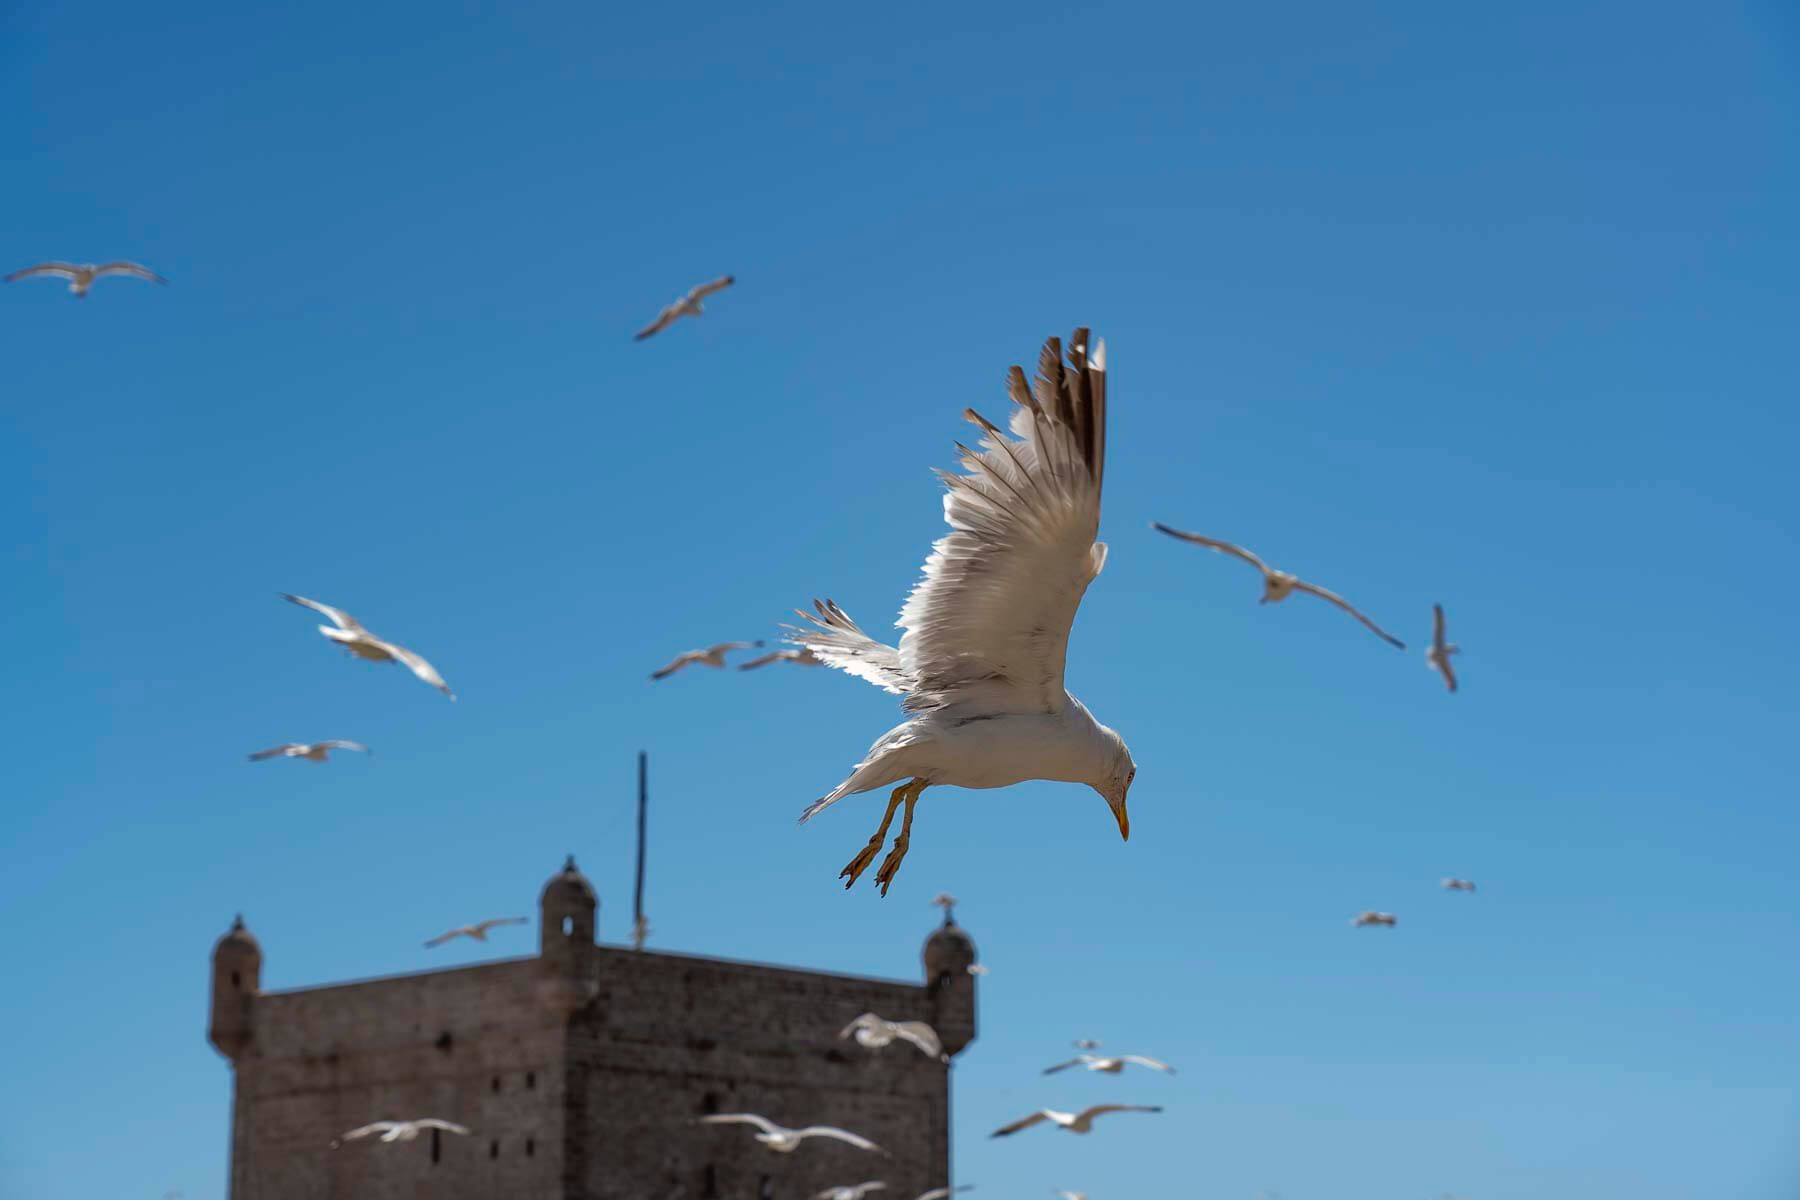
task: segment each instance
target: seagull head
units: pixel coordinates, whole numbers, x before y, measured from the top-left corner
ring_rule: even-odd
[[[1093,785],[1106,801],[1117,822],[1122,839],[1129,840],[1129,819],[1127,809],[1127,796],[1136,772],[1135,763],[1123,739],[1112,729],[1102,726],[1100,731],[1109,744],[1108,770],[1104,780]]]

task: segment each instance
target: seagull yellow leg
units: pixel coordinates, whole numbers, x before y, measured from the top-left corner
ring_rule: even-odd
[[[892,880],[908,851],[910,842],[910,829],[917,800],[927,784],[921,780],[915,779],[903,786],[905,807],[901,832],[896,839],[892,849],[875,876],[875,881],[880,885],[881,893],[885,898]]]
[[[899,806],[911,782],[896,787],[891,795],[883,820],[865,848],[840,873],[839,878],[849,877],[844,887],[849,890],[867,868],[882,845],[896,810]]]

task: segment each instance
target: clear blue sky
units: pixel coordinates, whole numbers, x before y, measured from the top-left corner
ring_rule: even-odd
[[[1416,1197],[1789,1200],[1800,1186],[1794,702],[1796,281],[1800,271],[1800,20],[1788,4],[1037,4],[153,6],[79,1],[0,14],[5,270],[47,257],[142,259],[172,283],[104,282],[81,304],[47,281],[0,287],[8,729],[0,915],[6,934],[0,1196],[223,1196],[229,1072],[204,1040],[208,947],[240,908],[265,946],[265,986],[291,987],[525,951],[530,933],[425,955],[418,942],[451,922],[533,909],[538,887],[572,849],[602,894],[602,937],[622,939],[629,919],[633,753],[653,754],[651,914],[660,947],[911,978],[937,889],[954,890],[985,961],[980,1038],[955,1069],[956,1170],[988,1196]],[[1103,532],[1113,551],[1071,638],[1070,687],[1129,740],[1140,768],[1125,845],[1096,794],[1067,784],[927,793],[893,894],[833,881],[878,818],[873,796],[794,825],[899,712],[860,680],[796,669],[644,679],[675,650],[773,631],[791,606],[828,593],[873,631],[887,628],[941,524],[937,483],[968,404],[1003,415],[1002,369],[1081,322],[1109,340],[1113,415]],[[1259,608],[1250,570],[1150,533],[1152,518],[1234,539],[1346,593],[1415,644],[1402,656],[1318,602]],[[399,670],[346,661],[277,590],[334,602],[432,658],[462,696],[454,706]],[[1115,1099],[1168,1106],[1085,1138],[984,1135],[1031,1107]],[[1177,1079],[1038,1076],[1079,1035],[1177,1062]],[[729,270],[739,286],[647,345],[629,335],[688,284]],[[1448,606],[1466,688],[1446,697],[1418,654],[1435,600]],[[252,748],[321,736],[366,740],[374,759],[247,765]],[[1347,926],[1369,906],[1400,915],[1391,932]],[[1442,874],[1478,879],[1474,897],[1439,892]]]

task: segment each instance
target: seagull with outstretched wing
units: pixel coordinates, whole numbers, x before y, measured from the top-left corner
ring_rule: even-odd
[[[1455,877],[1450,877],[1442,880],[1441,885],[1445,890],[1469,892],[1473,894],[1477,889],[1476,884],[1471,880]]]
[[[856,1018],[839,1033],[840,1038],[854,1037],[859,1045],[873,1049],[883,1048],[897,1040],[908,1042],[930,1057],[947,1062],[949,1058],[944,1052],[939,1036],[930,1025],[922,1021],[889,1021],[872,1012],[865,1012]]]
[[[1160,1106],[1104,1104],[1090,1107],[1078,1113],[1067,1112],[1045,1108],[994,1131],[990,1137],[1007,1136],[1037,1124],[1048,1122],[1065,1131],[1077,1134],[1088,1134],[1097,1116],[1115,1112],[1138,1112],[1155,1113],[1163,1111]]]
[[[1450,658],[1460,652],[1460,647],[1446,641],[1446,622],[1442,605],[1433,604],[1434,626],[1432,642],[1426,649],[1427,666],[1437,671],[1443,679],[1449,692],[1457,692],[1458,682]]]
[[[1033,384],[1016,365],[1006,379],[1013,407],[1009,435],[971,409],[963,415],[983,432],[979,450],[958,444],[964,474],[939,473],[946,486],[942,510],[952,533],[936,542],[897,624],[905,630],[897,648],[875,641],[831,600],[817,601],[807,627],[791,627],[789,638],[830,664],[902,696],[909,718],[877,740],[848,778],[801,813],[803,823],[844,797],[896,784],[877,832],[839,875],[851,887],[879,853],[897,807],[906,807],[901,831],[874,878],[884,896],[908,850],[914,809],[922,791],[935,784],[989,790],[1039,778],[1085,784],[1103,796],[1123,838],[1128,838],[1127,794],[1137,768],[1122,737],[1096,720],[1063,686],[1068,634],[1083,595],[1106,561],[1106,545],[1097,540],[1106,439],[1106,373],[1104,343],[1090,349],[1088,329],[1078,328],[1069,338],[1067,367],[1058,338],[1044,343]]]
[[[132,277],[166,285],[167,280],[137,263],[122,260],[101,264],[78,264],[60,261],[48,261],[10,273],[3,278],[8,283],[33,278],[61,278],[69,281],[68,290],[78,299],[84,299],[92,286],[98,279],[116,276]]]
[[[375,662],[397,662],[405,666],[418,678],[436,688],[454,701],[456,697],[438,671],[423,657],[404,647],[376,636],[345,611],[294,594],[278,593],[285,599],[319,613],[331,621],[333,625],[317,627],[322,635],[344,647],[353,656]]]
[[[696,286],[662,310],[654,321],[634,335],[634,340],[642,341],[659,332],[683,316],[700,316],[703,312],[702,300],[734,284],[735,276],[726,275]]]
[[[718,643],[707,648],[690,650],[680,654],[666,665],[651,674],[651,681],[661,680],[690,665],[699,664],[719,669],[726,665],[725,656],[732,651],[762,647],[761,640]]]
[[[886,1189],[887,1185],[884,1181],[867,1181],[854,1185],[841,1185],[824,1189],[814,1195],[813,1200],[862,1200],[869,1192]]]
[[[313,743],[291,742],[252,753],[248,757],[249,761],[255,762],[277,757],[299,758],[318,763],[326,762],[331,750],[343,750],[370,753],[368,746],[358,742],[340,739],[331,739]]]
[[[479,942],[486,942],[489,931],[497,927],[529,924],[528,919],[524,917],[513,917],[509,918],[490,918],[474,924],[453,928],[425,942],[424,948],[434,948],[458,937],[466,937]]]
[[[331,1141],[330,1148],[337,1149],[345,1143],[378,1134],[380,1143],[409,1142],[417,1139],[425,1129],[438,1130],[465,1136],[471,1134],[468,1128],[456,1123],[436,1118],[424,1118],[410,1121],[382,1120],[354,1129]]]
[[[1393,914],[1374,910],[1366,910],[1352,919],[1352,925],[1356,927],[1394,927],[1397,923],[1397,919]]]
[[[738,670],[743,671],[754,670],[775,662],[785,662],[800,666],[819,666],[823,663],[806,648],[786,648],[773,651],[739,665]]]
[[[1269,567],[1259,556],[1240,546],[1194,533],[1181,531],[1157,522],[1152,522],[1154,528],[1175,538],[1206,547],[1239,559],[1255,567],[1261,572],[1264,583],[1264,593],[1259,602],[1264,604],[1280,602],[1296,591],[1308,593],[1326,600],[1351,615],[1378,636],[1397,648],[1404,649],[1404,643],[1381,629],[1370,619],[1334,592],[1307,582],[1290,573]]]
[[[1142,1066],[1170,1074],[1177,1073],[1173,1067],[1159,1060],[1137,1055],[1102,1056],[1090,1053],[1082,1053],[1073,1059],[1044,1069],[1043,1074],[1052,1074],[1074,1067],[1083,1067],[1090,1071],[1114,1074],[1119,1074],[1127,1064]]]
[[[791,1153],[807,1138],[823,1137],[842,1141],[863,1150],[888,1153],[872,1141],[838,1127],[812,1126],[796,1129],[781,1126],[757,1114],[744,1113],[702,1115],[698,1120],[700,1124],[749,1124],[759,1129],[754,1138],[776,1152]]]
[[[937,1187],[920,1194],[914,1200],[945,1200],[951,1194],[972,1190],[975,1185],[965,1185]]]

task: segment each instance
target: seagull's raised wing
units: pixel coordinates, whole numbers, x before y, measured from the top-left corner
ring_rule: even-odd
[[[664,308],[653,322],[635,334],[633,339],[640,341],[648,338],[665,328],[675,320],[677,315],[677,307],[673,305]]]
[[[360,623],[347,612],[297,595],[286,593],[278,593],[285,599],[296,604],[306,607],[324,616],[340,629],[351,632],[360,632],[364,631]]]
[[[136,263],[121,260],[100,265],[94,268],[94,278],[98,278],[113,275],[126,275],[165,285],[167,280],[154,272]]]
[[[783,1127],[777,1125],[760,1115],[747,1113],[731,1113],[727,1114],[712,1114],[698,1118],[700,1124],[751,1124],[761,1129],[764,1133],[775,1134],[786,1132]]]
[[[714,644],[707,651],[707,655],[718,655],[741,649],[760,648],[763,643],[759,641],[737,641]]]
[[[73,279],[77,277],[82,268],[76,264],[59,261],[50,261],[12,272],[4,277],[4,282],[8,283],[30,278],[47,276]]]
[[[738,670],[743,671],[756,669],[775,661],[784,659],[792,656],[792,651],[777,650],[755,658],[739,665]]]
[[[1078,1115],[1078,1122],[1089,1122],[1101,1115],[1117,1112],[1138,1112],[1155,1113],[1163,1111],[1160,1106],[1125,1105],[1120,1104],[1103,1104],[1088,1108]]]
[[[850,1037],[856,1030],[872,1025],[880,1025],[886,1023],[878,1015],[872,1012],[868,1012],[860,1015],[841,1030],[839,1034],[840,1039]]]
[[[837,1127],[821,1126],[809,1126],[795,1131],[800,1138],[815,1137],[826,1137],[842,1141],[862,1149],[872,1151],[882,1150],[877,1144],[861,1136]]]
[[[1071,333],[1066,370],[1057,338],[1047,340],[1040,355],[1037,378],[1030,387],[1019,367],[1012,368],[1006,384],[1015,406],[1010,423],[1015,441],[971,409],[964,416],[983,430],[979,451],[958,444],[965,475],[938,472],[947,485],[943,514],[954,532],[936,542],[901,616],[900,665],[914,683],[904,704],[913,711],[969,704],[982,712],[1059,712],[1068,700],[1063,681],[1068,633],[1084,592],[1103,567],[1107,548],[1097,541],[1106,439],[1106,390],[1103,343],[1089,356],[1089,330],[1080,327]]]
[[[971,1190],[975,1185],[959,1185],[955,1187],[942,1187],[931,1189],[919,1195],[915,1200],[944,1200],[953,1193]]]
[[[470,1130],[466,1127],[456,1123],[436,1118],[423,1118],[412,1123],[417,1127],[436,1129],[463,1135],[470,1135]]]
[[[289,750],[297,748],[298,743],[288,743],[282,745],[252,753],[248,757],[249,761],[260,761],[287,754]]]
[[[478,923],[477,928],[484,932],[496,927],[512,925],[523,925],[529,923],[526,917],[512,917],[510,918],[493,918],[484,920]]]
[[[701,300],[734,284],[736,278],[732,275],[725,275],[705,283],[700,284],[692,288],[687,295],[687,300],[691,302]]]
[[[425,948],[432,948],[445,943],[459,936],[467,936],[473,933],[473,928],[469,926],[462,926],[448,931],[424,943]]]
[[[1378,636],[1392,645],[1403,650],[1406,646],[1400,640],[1384,631],[1371,620],[1338,595],[1326,589],[1296,578],[1294,588],[1317,596],[1337,606],[1354,617]]]
[[[342,1134],[333,1144],[355,1140],[379,1133],[385,1133],[398,1127],[403,1123],[383,1120],[375,1122]]]
[[[1007,1136],[1037,1124],[1051,1119],[1047,1110],[1040,1110],[996,1130],[989,1136],[994,1137]]]
[[[1170,1065],[1159,1060],[1139,1055],[1121,1055],[1121,1060],[1128,1063],[1132,1063],[1171,1074],[1176,1074],[1175,1069]]]
[[[814,600],[817,615],[796,609],[796,613],[817,628],[788,627],[787,640],[802,646],[826,664],[868,681],[890,692],[904,695],[913,689],[913,677],[901,666],[900,653],[896,648],[877,641],[868,635],[832,600]]]
[[[670,675],[700,658],[701,651],[688,651],[679,655],[663,667],[651,674],[650,679],[655,680],[660,680]]]
[[[1074,1059],[1060,1063],[1044,1069],[1043,1074],[1053,1074],[1074,1067],[1084,1065],[1093,1060],[1091,1055],[1084,1054]]]
[[[1173,537],[1220,552],[1239,559],[1252,565],[1265,574],[1271,570],[1261,558],[1247,549],[1233,544],[1194,533],[1178,530],[1158,522],[1153,522],[1152,527]]]
[[[922,1051],[932,1057],[940,1059],[945,1058],[940,1038],[935,1031],[928,1023],[920,1021],[905,1021],[895,1024],[895,1030],[898,1036],[916,1046]]]
[[[367,746],[358,742],[340,739],[332,739],[324,741],[318,744],[330,749],[356,751],[366,753],[370,752]]]
[[[419,679],[429,684],[454,701],[457,697],[437,671],[426,659],[402,646],[383,640],[380,644],[395,658],[410,669]]]

